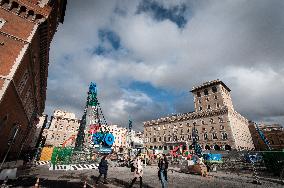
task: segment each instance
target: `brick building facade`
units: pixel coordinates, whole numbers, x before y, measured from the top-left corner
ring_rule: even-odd
[[[72,113],[60,110],[55,110],[53,115],[51,118],[49,127],[44,130],[43,136],[46,138],[45,143],[46,146],[62,146],[65,141],[66,146],[75,146],[75,142],[80,124],[80,120],[76,118],[74,113]]]
[[[254,148],[251,135],[248,126],[249,125],[248,120],[238,113],[234,109],[230,94],[230,90],[221,80],[213,80],[215,81],[207,82],[197,87],[193,87],[192,91],[191,91],[194,96],[194,103],[195,111],[187,113],[173,115],[168,117],[164,117],[154,120],[144,122],[144,143],[147,148],[154,149],[168,150],[178,145],[183,145],[184,149],[189,148],[192,143],[192,135],[193,129],[195,126],[198,141],[203,150],[229,150],[233,149],[238,150],[243,150],[245,149],[250,150]]]
[[[25,144],[29,135],[31,128],[37,124],[38,118],[43,112],[45,107],[47,81],[49,57],[49,49],[51,41],[56,31],[59,22],[63,23],[66,5],[66,0],[0,0],[0,159],[7,152],[9,140],[12,136],[14,129],[20,127],[11,148],[8,158],[13,159],[17,158],[21,152],[27,149]]]

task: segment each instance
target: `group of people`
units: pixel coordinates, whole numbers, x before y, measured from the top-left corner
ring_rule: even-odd
[[[140,188],[142,187],[143,166],[141,158],[138,154],[132,162],[131,167],[131,172],[133,172],[134,176],[133,180],[131,181],[130,188],[132,187],[138,178],[139,178],[140,182]],[[167,176],[168,165],[168,161],[165,154],[164,154],[159,158],[158,165],[158,175],[160,182],[161,180],[162,188],[166,188],[167,186],[168,179]],[[96,183],[97,185],[100,179],[102,175],[103,177],[104,175],[104,184],[107,184],[107,174],[108,168],[107,155],[105,155],[101,160],[98,168],[100,173],[97,179]]]

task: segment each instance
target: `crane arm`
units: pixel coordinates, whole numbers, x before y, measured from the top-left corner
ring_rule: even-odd
[[[257,124],[256,125],[256,129],[260,137],[264,142],[268,149],[271,150],[271,147],[269,141],[265,136],[263,132],[262,132]]]

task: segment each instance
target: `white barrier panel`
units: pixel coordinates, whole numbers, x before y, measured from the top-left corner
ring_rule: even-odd
[[[98,164],[73,164],[69,165],[51,165],[49,169],[50,170],[67,170],[65,171],[70,170],[83,170],[92,169],[96,169],[98,168]]]
[[[37,165],[37,166],[50,164],[50,161],[37,161],[36,160],[35,165]]]
[[[66,170],[64,171],[69,170],[70,170],[70,165],[51,165],[49,169],[50,170]]]

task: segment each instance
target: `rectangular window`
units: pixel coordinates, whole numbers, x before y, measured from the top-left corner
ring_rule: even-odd
[[[204,135],[204,140],[207,140],[208,138],[208,136],[206,132]]]
[[[188,140],[191,140],[191,135],[188,135]]]
[[[0,18],[0,30],[2,28],[6,21],[2,18]]]
[[[23,75],[21,79],[19,85],[18,83],[18,88],[17,88],[20,95],[24,89],[26,84],[29,77],[29,75],[28,70],[26,70]]]
[[[226,132],[222,132],[224,133],[221,133],[222,137],[223,140],[227,140],[228,138],[228,136]]]
[[[217,136],[217,134],[215,133],[212,134],[212,139],[218,139]]]

